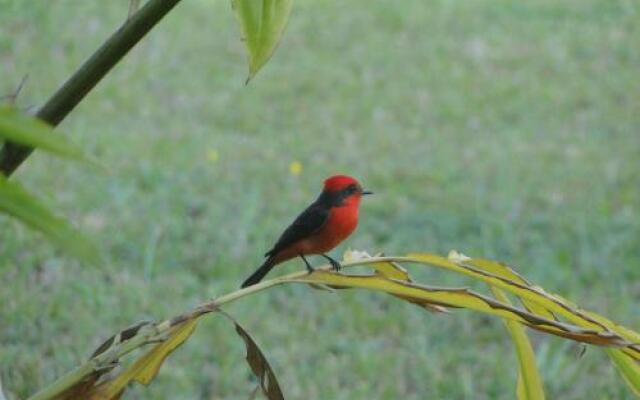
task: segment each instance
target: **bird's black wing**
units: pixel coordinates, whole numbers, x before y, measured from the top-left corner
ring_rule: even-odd
[[[329,208],[318,202],[314,202],[296,218],[292,224],[284,231],[277,242],[271,250],[264,255],[267,256],[272,256],[296,242],[300,240],[308,237],[319,231],[325,225],[329,218]]]

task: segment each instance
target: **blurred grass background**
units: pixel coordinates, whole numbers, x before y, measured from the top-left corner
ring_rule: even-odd
[[[107,174],[39,153],[29,159],[15,177],[100,242],[106,265],[81,266],[34,233],[6,218],[0,218],[0,375],[11,399],[23,398],[86,359],[96,345],[112,333],[140,319],[168,317],[209,298],[235,289],[262,260],[261,256],[288,222],[317,194],[323,177],[338,172],[353,174],[378,195],[364,202],[360,227],[347,246],[398,255],[410,251],[461,252],[506,261],[536,283],[636,330],[640,329],[640,130],[640,1],[583,0],[514,2],[505,0],[451,1],[297,1],[280,50],[249,86],[244,86],[247,69],[238,27],[227,1],[189,0],[178,6],[88,97],[60,127],[109,168]],[[227,309],[243,323],[268,354],[289,399],[480,399],[513,398],[516,379],[515,356],[501,321],[462,311],[449,315],[430,315],[391,298],[355,291],[333,295],[290,285],[236,303]],[[43,2],[0,0],[0,93],[11,93],[25,73],[30,76],[18,104],[37,108],[126,17],[128,1],[95,2],[66,0]],[[149,389],[136,388],[131,398],[164,399],[246,399],[253,385],[241,342],[225,319],[208,318],[187,345],[174,354]],[[549,399],[621,399],[632,397],[602,352],[591,347],[581,359],[577,344],[533,334]],[[413,273],[432,285],[466,285],[465,280],[439,272],[417,271]],[[302,163],[300,175],[290,173],[292,162]],[[279,272],[302,267],[293,261]]]

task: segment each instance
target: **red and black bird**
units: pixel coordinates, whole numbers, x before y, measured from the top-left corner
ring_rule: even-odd
[[[327,259],[336,271],[340,269],[340,264],[326,253],[334,248],[351,234],[357,228],[359,206],[362,196],[373,193],[364,190],[357,180],[349,176],[341,175],[335,175],[325,180],[323,190],[320,195],[308,208],[304,210],[282,234],[272,249],[265,254],[266,260],[242,285],[243,288],[257,283],[276,265],[299,256],[304,262],[310,273],[313,269],[304,255],[321,255]]]

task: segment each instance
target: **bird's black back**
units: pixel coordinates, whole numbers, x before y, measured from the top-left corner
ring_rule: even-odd
[[[331,207],[340,207],[345,199],[352,191],[343,191],[333,192],[323,191],[319,197],[297,217],[294,221],[282,234],[272,249],[264,255],[269,257],[273,256],[294,243],[298,241],[309,237],[319,232],[328,220]]]

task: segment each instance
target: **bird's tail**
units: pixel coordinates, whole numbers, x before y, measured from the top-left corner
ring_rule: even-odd
[[[262,280],[264,277],[276,264],[274,257],[269,257],[251,276],[242,283],[241,288],[244,288],[255,284]]]

